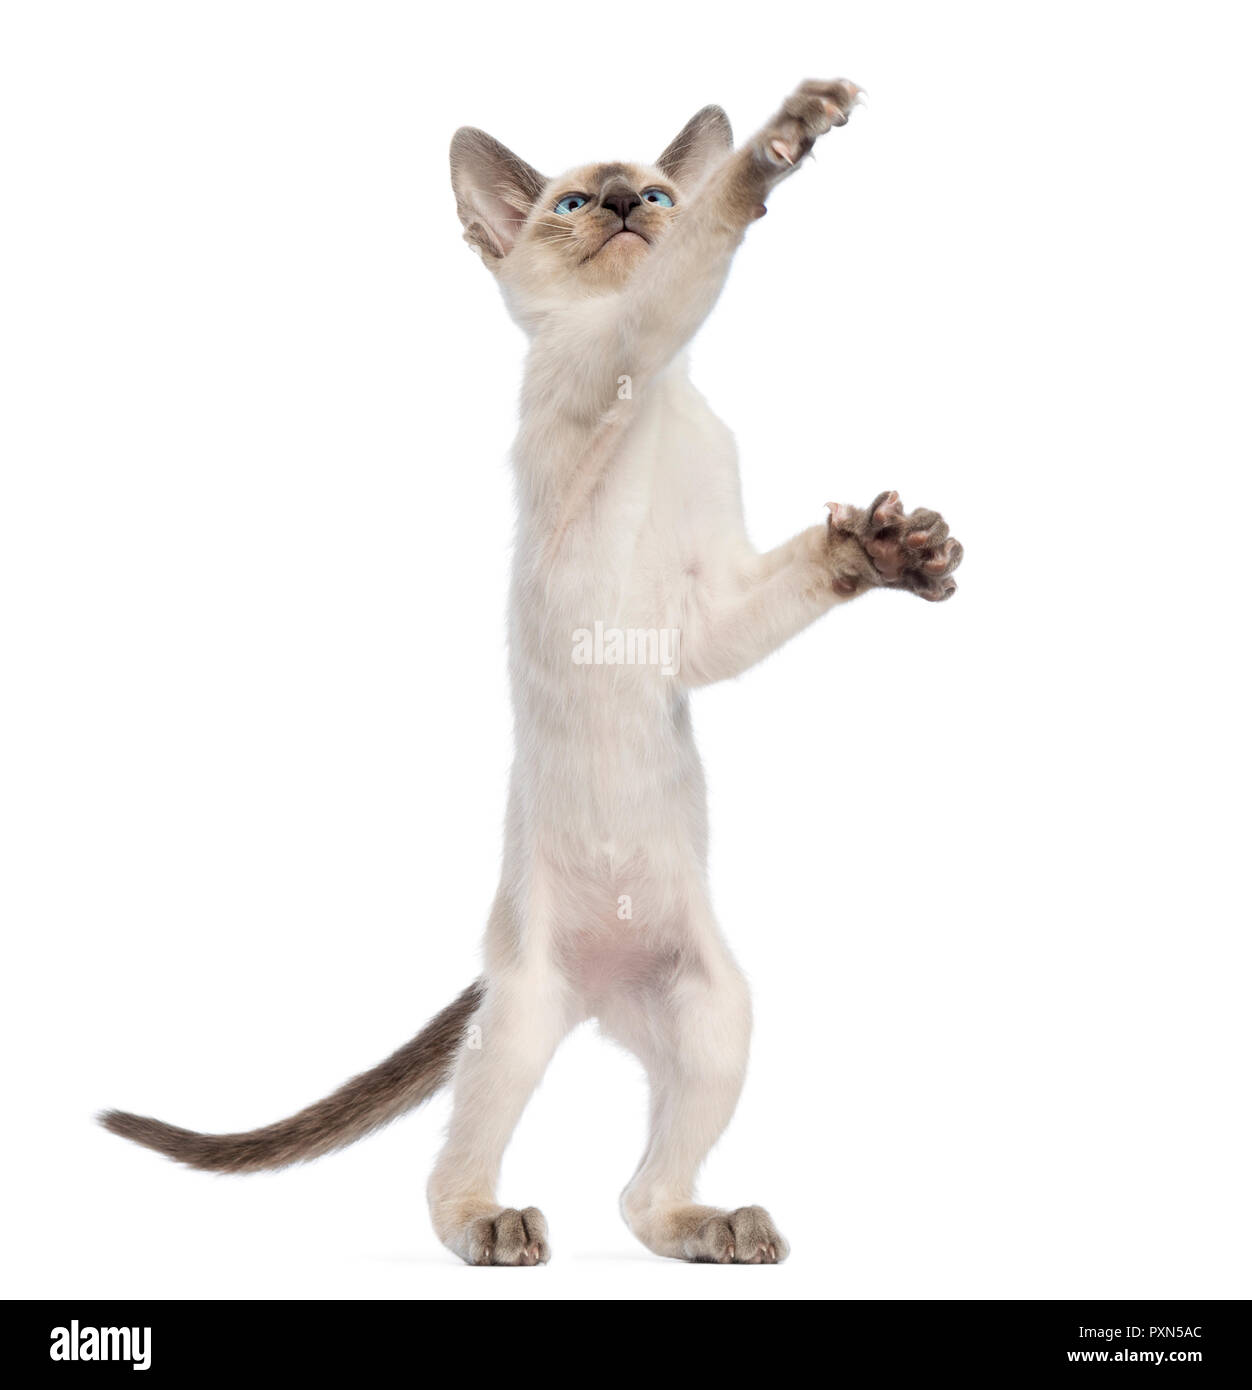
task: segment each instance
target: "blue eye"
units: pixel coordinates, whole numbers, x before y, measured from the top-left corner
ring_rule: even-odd
[[[559,200],[555,206],[555,212],[562,214],[573,212],[585,205],[588,200],[586,196],[579,194],[570,194]]]
[[[669,195],[659,188],[648,188],[642,195],[644,200],[655,205],[668,208],[673,206],[673,200]]]

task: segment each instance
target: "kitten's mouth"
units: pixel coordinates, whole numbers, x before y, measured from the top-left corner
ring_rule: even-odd
[[[611,246],[616,245],[626,249],[633,243],[638,243],[644,245],[650,245],[650,239],[641,232],[623,225],[608,233],[601,243],[585,260],[592,259]]]

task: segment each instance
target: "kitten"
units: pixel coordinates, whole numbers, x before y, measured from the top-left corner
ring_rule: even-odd
[[[934,602],[950,598],[962,550],[935,511],[904,512],[896,492],[884,492],[865,509],[829,503],[826,519],[763,555],[746,538],[733,438],[688,381],[683,351],[716,302],[735,251],[775,185],[793,172],[823,133],[847,122],[859,88],[838,81],[804,83],[755,137],[735,151],[726,115],[713,105],[698,112],[654,164],[596,163],[549,180],[481,130],[459,129],[451,144],[452,180],[465,237],[498,281],[509,311],[530,337],[515,458],[521,518],[511,588],[510,664],[517,733],[501,884],[487,926],[483,975],[392,1058],[296,1116],[248,1134],[206,1136],[116,1111],[101,1117],[107,1128],[198,1168],[235,1172],[277,1167],[343,1147],[452,1083],[455,1101],[448,1136],[428,1186],[433,1225],[445,1245],[470,1264],[533,1265],[549,1259],[547,1224],[537,1208],[502,1208],[495,1195],[502,1155],[525,1105],[563,1036],[589,1016],[642,1060],[652,1087],[650,1140],[620,1203],[629,1227],[652,1252],[695,1262],[776,1263],[789,1247],[762,1206],[722,1209],[695,1203],[696,1170],[732,1115],[744,1077],[750,1027],[749,990],[714,921],[706,883],[706,796],[688,708],[691,689],[740,674],[825,612],[875,587],[904,589]],[[655,659],[658,633],[676,635],[668,666]]]

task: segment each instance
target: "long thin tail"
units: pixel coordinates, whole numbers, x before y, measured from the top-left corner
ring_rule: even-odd
[[[348,1081],[331,1095],[288,1118],[250,1132],[220,1135],[200,1133],[114,1109],[97,1117],[106,1129],[195,1168],[221,1172],[246,1172],[274,1169],[314,1158],[349,1145],[428,1099],[448,1080],[467,1025],[483,996],[482,980],[475,981],[411,1040],[378,1066]]]

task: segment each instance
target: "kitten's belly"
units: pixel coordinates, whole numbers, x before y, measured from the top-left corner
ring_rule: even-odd
[[[587,1012],[594,1015],[605,1001],[620,997],[625,992],[637,994],[662,985],[672,977],[679,954],[679,944],[670,934],[650,920],[625,922],[620,929],[588,927],[573,931],[563,938],[560,949],[561,963],[580,994]]]
[[[601,883],[615,883],[631,878],[665,878],[686,873],[693,862],[703,863],[706,835],[705,781],[692,734],[686,694],[671,680],[654,675],[650,680],[637,673],[618,681],[598,668],[585,684],[563,691],[560,700],[519,700],[514,780],[523,826],[532,843],[552,852],[556,861]]]

